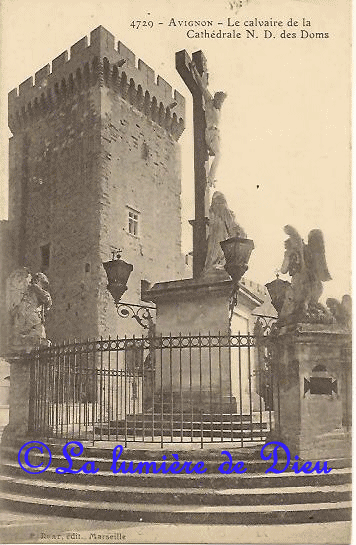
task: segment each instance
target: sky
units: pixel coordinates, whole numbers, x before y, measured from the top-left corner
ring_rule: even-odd
[[[0,9],[1,39],[1,152],[0,161],[1,199],[0,218],[7,218],[7,140],[10,135],[6,120],[7,93],[99,25],[103,25],[140,58],[186,97],[186,128],[180,140],[182,159],[182,244],[184,253],[191,251],[192,235],[188,220],[193,218],[192,104],[189,91],[175,69],[174,52],[185,48],[189,54],[202,48],[208,62],[209,82],[211,91],[224,90],[228,96],[222,108],[221,130],[222,156],[216,189],[223,192],[238,221],[255,243],[247,277],[263,284],[273,279],[283,260],[284,225],[292,224],[306,240],[310,229],[320,228],[324,233],[328,266],[333,280],[324,285],[324,297],[338,297],[350,292],[351,203],[350,180],[350,26],[347,0],[250,0],[240,8],[232,0],[180,0],[106,0],[102,1],[36,0],[2,0]],[[213,20],[215,29],[219,30],[218,22],[222,22],[226,32],[228,16],[231,21],[282,20],[284,25],[275,39],[264,39],[259,29],[259,39],[247,38],[245,31],[241,39],[215,39],[188,38],[186,34],[189,28],[169,25],[170,20]],[[281,30],[300,33],[303,18],[312,22],[308,32],[328,33],[329,38],[279,38]],[[139,20],[153,21],[153,27],[134,28],[129,24]],[[287,27],[286,22],[291,18],[299,22],[298,27]]]

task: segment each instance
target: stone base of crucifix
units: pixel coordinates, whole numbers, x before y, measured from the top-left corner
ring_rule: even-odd
[[[228,335],[230,330],[229,315],[230,298],[233,287],[232,281],[225,271],[221,270],[200,279],[189,279],[157,283],[142,296],[156,304],[156,334],[166,337],[172,336],[174,345],[181,342],[181,350],[162,350],[160,354],[156,354],[156,366],[155,388],[158,396],[162,394],[167,401],[172,399],[178,411],[182,408],[187,411],[191,410],[212,413],[236,413],[236,399],[232,391],[231,349],[227,346],[220,346],[219,338]],[[181,336],[184,340],[180,341]]]

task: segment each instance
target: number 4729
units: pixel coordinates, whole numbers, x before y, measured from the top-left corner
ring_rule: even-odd
[[[153,21],[139,20],[133,20],[130,25],[132,27],[135,29],[139,29],[140,27],[144,27],[153,28]]]

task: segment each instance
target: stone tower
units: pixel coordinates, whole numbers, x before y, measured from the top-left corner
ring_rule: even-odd
[[[135,266],[123,300],[140,303],[140,280],[155,282],[183,276],[184,262],[181,254],[180,171],[180,151],[177,142],[184,129],[185,102],[183,97],[164,80],[140,59],[136,62],[134,53],[119,42],[116,48],[114,36],[101,26],[90,33],[90,46],[86,36],[70,48],[70,57],[66,51],[45,66],[18,87],[9,93],[9,126],[13,135],[10,139],[9,220],[12,254],[10,269],[25,265],[33,272],[43,270],[49,277],[54,306],[47,318],[48,337],[56,342],[66,339],[142,333],[135,321],[119,319],[111,297],[106,288],[107,281],[102,262],[111,259],[111,250],[122,249],[122,258]]]

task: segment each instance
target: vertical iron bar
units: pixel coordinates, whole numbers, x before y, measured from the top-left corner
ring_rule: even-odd
[[[40,365],[43,367],[44,371],[44,396],[43,394],[44,406],[43,419],[46,437],[48,438],[49,431],[48,426],[48,369],[47,360],[45,363],[43,356],[39,350]]]
[[[72,406],[72,437],[74,440],[75,436],[76,413],[75,406],[76,408],[76,374],[75,361],[73,358],[73,343],[74,342],[70,341],[69,352],[69,362],[71,367],[72,383],[72,399],[73,397]]]
[[[100,419],[99,428],[100,440],[102,440],[103,422],[103,405],[105,401],[104,399],[103,392],[103,379],[104,381],[103,374],[103,338],[101,335],[99,344],[100,350],[100,371],[99,386],[100,390],[99,397],[99,409]],[[88,346],[89,344],[89,338],[88,340]]]
[[[108,440],[110,440],[111,430],[111,377],[111,337],[109,334],[108,341],[108,392],[107,396],[108,402],[107,412],[108,416]]]
[[[81,426],[82,428],[82,370],[82,359],[80,354],[79,357],[79,370],[78,367],[77,344],[77,341],[78,340],[74,339],[74,365],[77,378],[78,376],[77,383],[77,391],[79,411],[78,428],[78,436],[80,441],[82,431]]]
[[[56,347],[54,354],[56,371],[56,397],[55,395],[56,403],[56,425],[55,430],[56,428],[55,436],[58,437],[60,420],[60,382],[61,378],[60,371],[60,348]]]
[[[151,363],[152,371],[152,430],[151,428],[152,433],[151,438],[152,436],[152,442],[154,442],[155,430],[154,431],[155,423],[155,410],[156,388],[156,351],[158,340],[158,338],[155,333],[153,340],[154,346],[154,353],[152,350],[152,359]]]
[[[141,391],[141,411],[140,413],[142,416],[141,420],[142,424],[142,441],[145,442],[145,396],[146,394],[145,375],[146,372],[145,367],[146,360],[144,350],[144,336],[142,333],[142,340],[141,338],[142,346],[142,375],[141,379],[142,383],[142,387],[138,390]],[[151,329],[148,333],[149,353],[149,358],[151,352],[150,348],[151,342]]]
[[[202,404],[203,403],[202,396],[202,347],[201,334],[199,331],[199,395],[200,417],[200,437],[201,449],[203,449],[204,439],[203,415]]]
[[[116,364],[115,368],[116,374],[116,393],[115,408],[116,406],[114,417],[116,422],[116,426],[115,435],[116,443],[118,440],[118,428],[119,416],[118,412],[119,402],[119,384],[118,386],[119,378],[119,363],[118,338],[118,334],[116,337],[116,345],[115,349],[116,353]],[[120,391],[122,388],[122,380],[120,380]]]
[[[50,370],[50,397],[49,395],[50,403],[50,425],[53,436],[54,428],[54,409],[55,411],[54,402],[54,392],[55,384],[54,386],[55,380],[54,368],[51,350],[50,348],[47,348],[45,352]]]
[[[163,448],[163,414],[164,410],[163,405],[163,339],[162,334],[161,332],[160,345],[160,355],[161,363],[160,361],[161,377],[161,448]]]
[[[84,370],[84,415],[85,435],[85,439],[88,440],[89,414],[89,404],[91,399],[92,407],[92,421],[93,433],[95,433],[95,426],[93,410],[94,410],[95,400],[93,388],[94,379],[94,375],[89,368],[89,356],[88,351],[85,351]],[[84,358],[83,353],[83,346],[80,342],[80,355],[81,365]],[[94,442],[94,435],[93,440]]]
[[[267,391],[268,408],[269,428],[268,432],[272,430],[272,410],[274,410],[273,401],[273,381],[272,364],[272,360],[271,356],[272,352],[270,352],[269,347],[269,341],[267,341],[265,350],[267,354],[267,371],[266,376],[268,376]]]
[[[30,375],[29,408],[28,433],[33,433],[35,430],[34,413],[36,396],[35,393],[35,373],[36,361],[38,356],[38,352],[32,353],[32,356],[28,356],[30,360],[30,368],[29,366]]]
[[[234,439],[233,426],[233,421],[232,400],[232,354],[231,350],[232,346],[231,334],[229,334],[228,339],[228,365],[229,387],[229,399],[230,419],[230,423],[231,441],[235,440]]]
[[[221,333],[219,329],[218,336],[218,351],[219,383],[219,392],[220,414],[220,421],[221,442],[225,441],[224,440],[223,427],[223,414],[222,393],[222,378],[221,357],[221,346],[222,342],[221,337]]]
[[[61,371],[60,375],[61,385],[61,438],[64,438],[64,418],[65,398],[65,379],[66,381],[65,372],[65,367],[64,354],[65,342],[63,342],[60,346],[60,355]]]
[[[213,416],[212,395],[212,364],[211,343],[211,334],[209,330],[209,345],[208,349],[209,365],[209,389],[210,397],[209,395],[210,403],[209,401],[210,411],[210,437],[212,443],[214,439],[213,428]]]
[[[68,341],[66,342],[64,358],[65,372],[66,379],[65,384],[65,390],[66,412],[66,429],[65,436],[66,434],[66,439],[68,442],[69,436],[69,416],[70,394],[70,373],[69,366],[68,345]]]
[[[170,367],[169,372],[170,370],[170,389],[171,411],[170,419],[171,435],[171,441],[173,444],[174,440],[174,413],[173,415],[174,410],[173,389],[173,382],[172,361],[172,355],[173,357],[172,348],[172,338],[170,335],[170,347],[169,352],[170,364],[169,362]]]
[[[37,402],[36,381],[36,372],[37,362],[35,357],[31,363],[30,372],[30,393],[29,397],[30,401],[29,412],[29,431],[32,432],[36,431],[36,406]]]
[[[132,384],[132,389],[133,411],[133,441],[136,441],[136,372],[135,374],[136,366],[137,344],[135,335],[133,335],[133,363]]]
[[[248,331],[247,337],[248,357],[248,365],[249,387],[249,401],[250,419],[250,423],[251,441],[253,441],[253,420],[252,409],[253,411],[252,404],[252,387],[251,366],[251,354],[250,341],[251,337]]]
[[[38,368],[37,357],[34,362],[33,369],[33,398],[34,402],[33,409],[33,430],[37,430],[38,428],[38,418],[37,414],[39,401],[39,397],[38,386],[39,382],[38,377]]]
[[[183,412],[183,401],[182,380],[182,336],[180,332],[179,334],[179,384],[180,406],[180,413],[181,435],[181,442],[183,442],[183,419],[184,421]]]
[[[280,420],[280,378],[279,380],[280,374],[280,363],[279,350],[277,353],[277,374],[276,378],[277,382],[277,393],[278,413],[278,435],[280,436],[281,425]]]
[[[240,411],[241,443],[241,447],[243,447],[244,437],[244,431],[243,410],[243,402],[242,397],[243,393],[242,388],[242,371],[241,350],[241,334],[239,330],[238,335],[238,359],[239,381],[239,401]]]
[[[255,356],[257,355],[258,368],[257,369],[258,374],[259,394],[259,406],[260,420],[260,424],[261,440],[263,440],[263,422],[262,401],[262,372],[260,358],[260,348],[259,344],[257,347],[257,336],[254,336],[255,347],[254,352]],[[256,356],[254,359],[256,366]],[[264,340],[263,342],[263,347],[264,345]],[[255,371],[256,373],[256,368]],[[266,393],[266,388],[265,391]]]
[[[190,394],[190,404],[191,426],[191,442],[193,442],[193,437],[194,415],[193,403],[192,386],[192,339],[191,332],[189,332],[189,376],[190,384],[189,388]]]
[[[97,344],[95,341],[91,359],[92,365],[91,373],[92,379],[92,442],[94,446],[95,440],[96,429],[97,417],[98,384],[97,377],[97,373],[96,360],[97,362],[96,353],[96,348]],[[86,352],[87,372],[89,376],[89,346],[87,342],[86,347]]]
[[[124,395],[125,393],[124,400],[124,431],[125,449],[127,446],[127,394],[127,378],[128,380],[127,373],[127,337],[125,334],[124,353]]]

